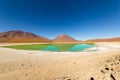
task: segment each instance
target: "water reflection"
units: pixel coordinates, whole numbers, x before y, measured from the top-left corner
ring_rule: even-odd
[[[93,46],[92,45],[84,44],[78,44],[73,47],[68,50],[71,51],[76,52],[79,51],[83,51],[88,48],[92,48]]]
[[[68,51],[72,52],[83,51],[86,49],[94,47],[94,45],[84,44],[75,44],[70,46],[68,45],[62,45],[56,46],[52,45],[48,46],[47,47],[42,49],[44,51],[58,51],[56,52]]]

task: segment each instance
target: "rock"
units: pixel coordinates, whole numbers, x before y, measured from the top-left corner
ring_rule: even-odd
[[[105,70],[109,70],[109,68],[105,68]]]
[[[106,73],[102,70],[101,71],[102,73]]]
[[[120,59],[119,60],[120,62]]]
[[[110,74],[110,76],[112,80],[116,80],[114,76],[112,75],[114,74]]]
[[[113,71],[113,68],[110,70]]]
[[[90,80],[94,80],[93,76],[92,78],[91,76]]]

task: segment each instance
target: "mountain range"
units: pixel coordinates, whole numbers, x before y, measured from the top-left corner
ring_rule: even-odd
[[[120,42],[120,37],[113,38],[101,39],[96,39],[84,41],[79,41],[65,34],[62,34],[55,38],[56,39],[50,40],[48,38],[42,37],[32,33],[22,31],[18,30],[12,30],[14,31],[9,31],[1,33],[0,34],[0,42]]]

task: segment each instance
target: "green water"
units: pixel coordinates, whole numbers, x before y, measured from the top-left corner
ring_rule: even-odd
[[[72,52],[84,51],[85,49],[95,47],[95,45],[93,44],[34,44],[30,45],[20,45],[8,46],[4,46],[4,47],[17,49],[24,50],[35,50],[46,51],[50,51],[63,52],[69,51]]]

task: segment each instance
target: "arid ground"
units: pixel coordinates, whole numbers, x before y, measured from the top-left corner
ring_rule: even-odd
[[[17,44],[5,43],[0,43],[0,80],[120,80],[120,43],[118,42],[114,43],[107,43],[103,42],[105,43],[96,43],[96,44],[98,47],[97,51],[85,52],[52,52],[38,51],[22,50],[18,50],[7,48],[2,47],[2,46],[7,45],[15,45]]]

